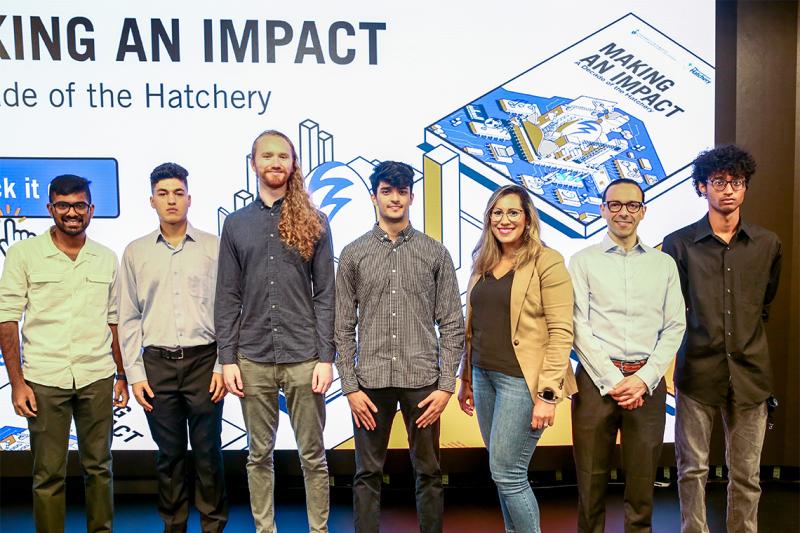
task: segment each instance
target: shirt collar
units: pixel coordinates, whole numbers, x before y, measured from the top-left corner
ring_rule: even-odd
[[[607,232],[601,244],[603,252],[609,252],[617,250],[621,252],[625,253],[621,246],[616,243],[610,236]],[[636,250],[641,253],[646,253],[650,250],[643,244],[637,236],[637,242],[633,247],[628,253]]]
[[[62,253],[60,249],[55,244],[52,238],[52,233],[54,230],[55,226],[51,226],[48,231],[45,243],[45,256],[50,257],[58,255]],[[89,254],[95,256],[99,255],[98,245],[87,236],[84,244],[79,254]]]
[[[696,243],[709,237],[717,238],[710,225],[708,214],[707,214],[695,223],[695,231],[694,242]],[[752,232],[752,226],[740,218],[739,226],[734,237],[735,238],[745,237],[751,240]]]
[[[197,231],[191,224],[187,222],[186,236],[186,240],[197,241]],[[166,242],[166,240],[163,235],[160,228],[158,228],[150,234],[150,238],[155,240],[156,243],[163,241]]]
[[[415,230],[410,222],[398,235],[397,242],[404,242],[412,238],[415,232]],[[372,233],[375,238],[382,242],[391,242],[387,233],[382,229],[381,229],[377,221],[373,227]]]
[[[284,200],[285,196],[278,199],[274,201],[272,207],[267,206],[263,201],[259,195],[257,195],[255,202],[261,209],[267,209],[280,208]]]

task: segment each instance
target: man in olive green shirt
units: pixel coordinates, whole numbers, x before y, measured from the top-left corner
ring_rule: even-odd
[[[111,250],[87,238],[85,232],[94,212],[88,180],[71,174],[55,177],[50,185],[48,209],[55,223],[47,233],[21,241],[8,249],[0,282],[0,344],[11,385],[13,406],[18,415],[27,417],[33,458],[33,507],[37,532],[57,533],[64,531],[66,462],[70,425],[74,417],[84,478],[87,507],[87,531],[92,532],[111,532],[113,505],[112,501],[111,444],[113,420],[112,405],[122,407],[127,404],[128,394],[117,337],[116,256]],[[23,317],[23,347],[24,357],[20,357],[19,324]]]

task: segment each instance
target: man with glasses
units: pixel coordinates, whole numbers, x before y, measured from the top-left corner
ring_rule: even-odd
[[[608,225],[608,232],[602,242],[585,248],[572,257],[569,267],[575,294],[574,321],[574,345],[580,361],[576,373],[579,393],[573,396],[572,409],[573,446],[579,494],[578,531],[603,533],[605,526],[605,499],[617,433],[621,433],[623,467],[625,474],[625,532],[652,531],[653,488],[664,435],[666,400],[666,385],[663,377],[671,363],[685,331],[684,305],[676,266],[669,256],[640,242],[636,229],[645,215],[644,194],[638,183],[629,179],[620,179],[611,183],[603,193],[601,213]]]
[[[18,242],[8,249],[0,285],[0,346],[11,385],[12,401],[16,414],[27,417],[33,458],[33,508],[37,532],[64,532],[66,463],[71,421],[75,422],[80,461],[84,476],[87,528],[91,532],[110,532],[112,528],[113,506],[111,441],[113,421],[112,406],[127,406],[128,394],[117,337],[117,259],[112,251],[86,237],[86,230],[94,212],[88,180],[74,175],[61,175],[50,182],[48,210],[55,224],[47,233]],[[21,359],[18,324],[25,317],[22,328],[24,355]]]
[[[767,425],[768,403],[772,393],[770,361],[764,324],[768,316],[769,306],[776,294],[781,266],[781,242],[773,232],[742,220],[741,209],[750,180],[755,171],[755,162],[750,154],[731,144],[701,153],[695,160],[692,176],[697,193],[708,203],[708,213],[702,219],[665,237],[663,248],[677,263],[686,304],[687,336],[678,353],[675,376],[677,390],[675,438],[682,532],[708,532],[704,490],[708,472],[709,446],[715,413],[721,411],[725,434],[726,460],[729,471],[727,525],[729,531],[757,531],[757,513],[760,494],[759,474],[761,453]]]

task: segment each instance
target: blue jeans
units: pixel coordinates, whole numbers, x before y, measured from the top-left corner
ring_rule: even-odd
[[[540,533],[539,508],[528,479],[528,466],[543,429],[533,430],[531,424],[533,401],[524,379],[507,375],[501,372],[485,370],[473,366],[473,388],[475,407],[482,436],[489,453],[491,475],[498,489],[501,508],[507,533]]]

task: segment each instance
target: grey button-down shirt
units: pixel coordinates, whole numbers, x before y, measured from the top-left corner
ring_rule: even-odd
[[[129,383],[135,383],[147,379],[141,353],[144,346],[156,346],[170,349],[205,345],[215,342],[213,312],[217,269],[218,239],[215,235],[198,230],[189,225],[183,242],[174,247],[166,241],[159,229],[131,242],[123,252],[120,278],[119,329],[123,360]],[[217,366],[214,371],[221,372],[221,367]]]
[[[571,258],[569,268],[575,293],[574,314],[574,345],[580,361],[602,395],[606,395],[624,376],[611,360],[635,361],[647,359],[647,363],[635,373],[646,384],[651,395],[671,364],[684,335],[686,324],[679,274],[674,261],[666,254],[639,242],[627,252],[606,235],[602,242],[583,249]]]
[[[305,361],[318,357],[321,362],[333,362],[335,351],[333,341],[335,282],[332,241],[327,218],[320,212],[324,233],[317,243],[311,261],[305,261],[296,250],[284,244],[280,239],[278,225],[283,199],[276,201],[270,209],[259,198],[247,206],[229,215],[225,221],[221,238],[215,309],[215,321],[220,363],[225,364],[235,363],[238,354],[257,362],[285,364]]]
[[[438,389],[451,392],[455,391],[455,376],[464,345],[464,322],[458,285],[452,260],[446,248],[440,243],[408,225],[393,243],[377,224],[373,229],[344,248],[340,257],[336,291],[336,344],[338,352],[337,365],[344,395],[361,388],[383,388],[387,387],[420,388],[438,381]]]

